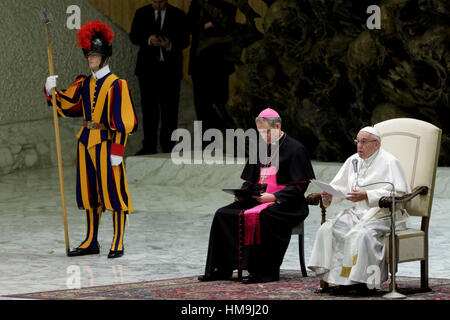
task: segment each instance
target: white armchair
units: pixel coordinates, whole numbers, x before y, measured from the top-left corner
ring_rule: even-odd
[[[382,137],[382,148],[393,154],[401,162],[410,181],[413,192],[405,196],[396,198],[396,203],[403,203],[410,216],[421,217],[421,229],[415,229],[409,228],[405,230],[396,232],[396,239],[397,263],[420,260],[421,278],[421,287],[411,291],[419,292],[429,291],[428,280],[428,233],[435,183],[436,172],[440,148],[442,130],[431,124],[420,120],[407,118],[398,118],[381,122],[375,125]],[[390,273],[398,269],[391,264],[391,239],[390,234],[386,239],[387,243],[386,258],[390,265]],[[388,197],[382,197],[379,203],[380,207],[391,207],[392,199]]]

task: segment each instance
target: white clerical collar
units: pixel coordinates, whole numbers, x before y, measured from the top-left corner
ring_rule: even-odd
[[[100,70],[96,72],[91,71],[93,76],[96,80],[100,79],[107,75],[110,71],[109,65],[107,65]]]

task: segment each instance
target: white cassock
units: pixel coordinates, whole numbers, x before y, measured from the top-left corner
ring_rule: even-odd
[[[315,274],[328,283],[340,285],[349,285],[359,283],[375,284],[377,286],[388,279],[387,261],[385,259],[385,235],[390,232],[390,213],[389,209],[378,207],[378,200],[383,196],[390,196],[392,187],[388,184],[379,184],[358,189],[366,189],[368,200],[353,203],[349,201],[354,206],[341,212],[333,219],[328,219],[318,230],[308,266]],[[410,184],[400,163],[394,156],[381,148],[368,159],[361,159],[356,153],[347,159],[344,164],[330,184],[336,189],[346,194],[351,191],[355,184],[356,176],[352,162],[353,158],[358,160],[358,184],[362,186],[376,182],[388,181],[395,185],[396,197],[411,192]],[[406,210],[396,205],[396,230],[406,229],[406,222],[409,216]],[[333,198],[331,204],[337,203],[343,200]]]

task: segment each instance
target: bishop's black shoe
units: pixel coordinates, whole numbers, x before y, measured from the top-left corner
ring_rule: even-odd
[[[209,281],[226,280],[230,280],[232,276],[232,271],[230,272],[218,271],[216,270],[211,273],[203,275],[198,276],[198,280],[204,282]]]
[[[124,252],[124,250],[112,251],[111,249],[108,255],[108,258],[117,258],[123,256]]]
[[[93,254],[98,254],[100,253],[99,246],[92,248],[77,248],[67,253],[67,256],[72,257],[77,256],[81,256]]]
[[[244,284],[248,284],[263,283],[276,281],[280,280],[278,276],[269,276],[271,277],[266,276],[262,277],[256,274],[250,274],[249,276],[242,278],[242,283]]]

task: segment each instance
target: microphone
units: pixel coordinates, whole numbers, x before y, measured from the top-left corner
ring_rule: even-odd
[[[358,186],[358,158],[357,160],[356,158],[352,160],[353,167],[355,175],[355,181],[353,189],[356,189]]]
[[[355,173],[357,173],[358,169],[357,170],[358,165],[358,161],[356,158],[352,160],[353,168]]]

